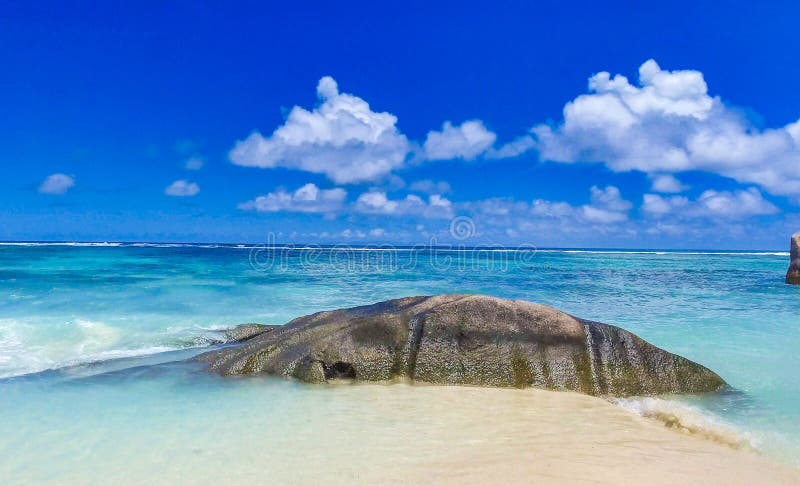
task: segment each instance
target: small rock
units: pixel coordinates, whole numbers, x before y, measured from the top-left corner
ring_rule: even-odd
[[[792,236],[790,246],[790,265],[786,275],[786,284],[800,285],[800,232],[797,232]]]

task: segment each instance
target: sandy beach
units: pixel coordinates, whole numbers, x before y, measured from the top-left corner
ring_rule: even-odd
[[[209,395],[207,403],[181,404],[188,414],[182,418],[153,416],[144,423],[135,423],[138,413],[131,409],[128,426],[105,431],[101,439],[76,444],[70,457],[44,452],[38,459],[47,463],[49,473],[23,462],[9,472],[15,483],[91,484],[108,483],[145,484],[377,484],[688,484],[799,484],[799,471],[761,456],[746,447],[737,448],[674,429],[603,400],[570,392],[392,384],[307,386],[276,380],[253,379],[236,386],[248,404],[232,407]],[[273,400],[270,409],[259,407],[260,398]],[[99,424],[112,419],[106,419],[94,414]]]

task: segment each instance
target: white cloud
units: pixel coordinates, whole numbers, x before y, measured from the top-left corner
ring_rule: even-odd
[[[244,210],[254,210],[260,212],[277,212],[281,211],[311,213],[332,213],[341,209],[348,193],[344,189],[338,188],[324,190],[320,189],[314,184],[308,183],[293,192],[288,192],[282,189],[258,197],[253,200],[239,204],[238,208]]]
[[[576,209],[568,203],[564,202],[553,202],[540,199],[532,201],[531,209],[531,213],[537,216],[552,218],[563,218],[574,217]]]
[[[626,212],[630,210],[632,206],[632,203],[623,199],[618,188],[614,186],[606,186],[604,189],[597,186],[592,186],[590,189],[590,199],[593,206],[611,211],[620,212]]]
[[[515,214],[526,212],[530,206],[526,203],[506,198],[491,198],[482,200],[463,203],[460,205],[471,213],[480,214],[492,217],[506,217]]]
[[[756,188],[734,191],[707,190],[695,199],[679,195],[646,194],[641,208],[642,217],[634,219],[629,214],[633,206],[614,186],[590,188],[590,201],[585,204],[572,204],[567,202],[538,199],[528,202],[505,198],[500,198],[454,203],[454,212],[471,216],[479,233],[490,238],[502,235],[532,244],[560,246],[567,244],[582,246],[630,245],[630,241],[642,237],[649,238],[655,235],[676,237],[701,243],[747,234],[753,223],[746,218],[777,214],[779,209],[765,199]]]
[[[388,198],[386,193],[378,190],[372,190],[359,195],[353,207],[356,212],[367,214],[398,215],[407,215],[422,216],[428,218],[446,218],[451,217],[453,213],[452,202],[440,195],[434,194],[429,196],[427,202],[417,195],[409,194],[405,198],[394,200]]]
[[[584,219],[591,222],[602,223],[606,224],[623,222],[628,219],[628,212],[632,206],[631,202],[622,199],[619,189],[614,186],[608,186],[604,188],[593,186],[590,190],[590,196],[591,204],[580,207]]]
[[[566,202],[537,199],[529,203],[508,199],[496,198],[459,204],[458,208],[467,210],[472,213],[499,219],[516,217],[558,220],[563,220],[578,224],[592,223],[606,225],[624,222],[628,220],[628,213],[632,207],[632,203],[623,199],[618,188],[611,186],[601,188],[593,185],[590,190],[590,204],[574,206]]]
[[[184,165],[185,169],[190,170],[200,170],[205,164],[205,159],[199,156],[192,156],[185,161]]]
[[[678,193],[686,191],[689,187],[684,184],[674,176],[667,174],[652,174],[651,177],[652,182],[651,189],[652,191],[662,193]]]
[[[401,202],[389,200],[386,193],[381,191],[371,191],[366,193],[362,193],[358,198],[356,202],[356,207],[360,212],[371,213],[381,213],[388,214],[396,212]],[[411,201],[417,202],[422,203],[422,200],[417,196],[413,196],[409,195],[406,200]]]
[[[58,195],[64,194],[75,185],[74,177],[61,173],[56,173],[46,177],[45,179],[38,188],[38,192],[43,194]]]
[[[639,67],[639,85],[632,85],[625,76],[601,72],[589,78],[589,93],[577,97],[564,107],[562,124],[558,126],[538,125],[531,130],[542,159],[564,162],[602,162],[615,171],[639,170],[651,174],[664,174],[692,170],[701,170],[716,173],[744,183],[757,184],[773,194],[800,196],[800,121],[775,129],[757,129],[739,111],[727,106],[717,97],[710,96],[702,72],[692,70],[664,71],[651,59]]]
[[[440,208],[448,210],[452,207],[451,201],[444,197],[440,195],[436,194],[429,195],[428,202],[429,206],[433,208]]]
[[[752,187],[745,190],[729,191],[706,190],[694,201],[682,196],[665,197],[654,194],[644,194],[643,199],[642,210],[645,214],[654,218],[661,218],[669,216],[679,219],[700,218],[712,218],[735,219],[774,214],[779,212],[778,208],[763,198],[760,192]]]
[[[367,102],[356,96],[339,92],[335,79],[325,76],[318,82],[317,91],[321,104],[309,111],[297,105],[292,109],[283,125],[279,127],[267,138],[256,131],[243,141],[238,141],[228,156],[237,165],[267,168],[283,167],[323,174],[336,183],[354,183],[378,180],[388,175],[392,170],[402,167],[410,148],[407,138],[399,132],[396,126],[397,118],[390,113],[372,111]]]
[[[523,135],[497,149],[490,148],[487,152],[487,157],[496,159],[516,157],[536,147],[536,141],[531,135]]]
[[[194,196],[200,192],[199,186],[195,183],[182,179],[181,180],[177,180],[168,186],[164,191],[165,194],[171,196]]]
[[[436,182],[426,179],[427,180],[414,181],[409,187],[409,191],[419,192],[427,194],[446,194],[452,192],[452,189],[449,183],[445,181],[440,181]]]
[[[447,160],[459,158],[467,160],[472,160],[490,148],[496,139],[496,135],[487,129],[480,120],[464,121],[460,126],[453,126],[449,121],[444,123],[441,131],[429,131],[423,147],[425,158],[429,160]]]
[[[385,236],[386,232],[383,228],[375,228],[369,231],[369,235],[372,237],[381,237]]]
[[[367,236],[366,235],[363,231],[359,230],[345,229],[340,234],[340,236],[346,238],[350,239],[353,238],[362,239]]]
[[[690,204],[688,198],[681,196],[664,197],[656,194],[643,194],[643,203],[641,208],[643,212],[651,216],[658,217],[668,214],[678,209],[687,207]]]

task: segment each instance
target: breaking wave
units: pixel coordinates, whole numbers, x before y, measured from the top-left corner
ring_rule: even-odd
[[[224,327],[175,327],[156,332],[125,332],[121,329],[102,322],[83,319],[76,319],[64,322],[56,326],[43,326],[39,323],[34,324],[11,319],[2,319],[0,323],[0,378],[5,378],[74,366],[123,358],[139,357],[173,351],[204,347],[225,342]]]

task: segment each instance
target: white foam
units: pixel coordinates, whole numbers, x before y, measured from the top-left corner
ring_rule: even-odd
[[[705,412],[698,408],[676,400],[648,397],[642,398],[625,398],[611,399],[612,402],[643,417],[660,422],[669,428],[691,435],[702,437],[738,449],[744,449],[759,450],[755,438],[731,425],[709,412]]]
[[[121,329],[96,320],[75,318],[57,322],[39,321],[22,321],[11,319],[0,319],[0,378],[22,375],[84,364],[123,358],[138,357],[186,349],[201,348],[224,340],[220,329],[202,329],[195,327],[171,328],[158,332],[125,332]]]
[[[136,357],[147,356],[171,351],[175,351],[183,348],[167,346],[151,346],[142,348],[128,349],[112,349],[96,353],[92,355],[85,355],[75,362],[64,364],[67,366],[91,362],[104,361],[114,359]]]

